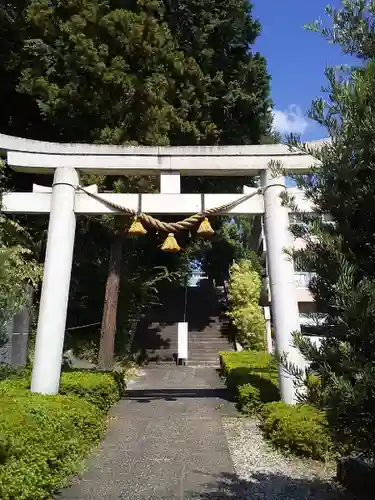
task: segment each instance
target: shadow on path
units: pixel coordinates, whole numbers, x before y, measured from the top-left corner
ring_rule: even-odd
[[[176,401],[182,398],[191,398],[195,399],[200,398],[217,398],[228,401],[232,401],[228,390],[223,388],[224,389],[162,389],[140,390],[128,390],[126,399],[144,403],[157,400]]]
[[[252,473],[250,480],[239,479],[236,474],[222,474],[218,476],[216,481],[207,484],[206,491],[199,494],[186,492],[185,493],[184,499],[218,500],[232,499],[243,500],[363,500],[350,497],[346,494],[335,484],[318,479],[298,478],[285,475],[281,473]]]

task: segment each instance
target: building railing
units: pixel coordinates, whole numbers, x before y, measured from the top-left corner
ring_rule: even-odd
[[[315,273],[303,272],[295,272],[294,275],[295,283],[297,288],[308,288],[310,282],[313,277],[314,277]],[[270,290],[269,289],[269,277],[267,276],[262,279],[263,288]]]
[[[294,276],[295,280],[296,287],[299,288],[308,288],[310,282],[314,275],[314,273],[306,272],[295,272]]]

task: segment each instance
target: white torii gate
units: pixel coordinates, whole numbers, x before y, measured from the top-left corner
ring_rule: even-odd
[[[52,188],[33,185],[33,193],[11,193],[4,195],[2,209],[5,213],[50,214],[43,280],[40,303],[31,389],[35,393],[54,394],[58,393],[65,330],[77,214],[118,214],[122,212],[91,197],[77,189],[80,173],[115,175],[160,175],[160,194],[102,194],[101,197],[120,205],[151,214],[191,214],[228,203],[244,196],[232,194],[180,194],[180,176],[240,176],[261,175],[262,186],[267,188],[263,195],[256,194],[228,212],[232,214],[264,214],[273,316],[277,352],[286,354],[291,362],[300,363],[300,354],[291,344],[291,333],[300,330],[298,306],[295,287],[293,262],[285,256],[284,249],[291,246],[291,234],[289,228],[288,208],[282,206],[280,195],[286,188],[284,177],[273,178],[269,168],[270,160],[281,161],[288,171],[309,171],[316,160],[299,152],[291,152],[286,145],[166,147],[131,147],[51,143],[18,138],[0,134],[0,154],[6,155],[8,164],[17,171],[54,175]],[[281,398],[288,403],[295,403],[295,390],[292,378],[279,367]],[[302,211],[311,211],[301,192],[297,201]],[[91,192],[97,192],[97,186],[90,186]]]

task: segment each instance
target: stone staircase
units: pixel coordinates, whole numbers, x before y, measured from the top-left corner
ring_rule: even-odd
[[[188,324],[189,354],[188,366],[219,366],[218,351],[234,350],[233,344],[230,340],[229,324],[224,314],[223,306],[220,301],[220,289],[216,289],[210,285],[208,281],[202,281],[199,287],[188,287],[187,294],[186,320]],[[139,362],[148,364],[153,363],[175,363],[177,355],[177,323],[184,320],[185,288],[173,288],[163,292],[161,299],[162,304],[151,309],[139,325],[135,337],[132,350]]]

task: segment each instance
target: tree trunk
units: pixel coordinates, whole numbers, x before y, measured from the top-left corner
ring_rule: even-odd
[[[111,247],[109,267],[109,271],[106,283],[105,296],[102,321],[99,356],[99,367],[103,369],[110,369],[113,363],[115,339],[117,324],[117,312],[120,283],[121,266],[123,243],[123,232],[120,231],[115,234]]]

